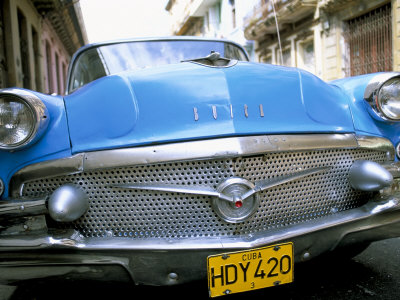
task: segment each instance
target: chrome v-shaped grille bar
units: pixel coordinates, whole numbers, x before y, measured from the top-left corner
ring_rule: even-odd
[[[323,172],[331,168],[332,167],[319,167],[298,172],[288,175],[275,178],[257,181],[254,183],[254,187],[249,190],[238,198],[233,196],[224,194],[211,187],[199,185],[193,185],[189,186],[158,183],[155,184],[147,183],[123,184],[111,185],[111,187],[126,189],[148,190],[190,194],[216,197],[223,200],[235,203],[235,202],[243,200],[258,192],[299,179],[315,174]]]

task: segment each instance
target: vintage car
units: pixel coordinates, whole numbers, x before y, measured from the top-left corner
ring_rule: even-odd
[[[66,96],[49,95],[18,88],[0,90],[0,191],[0,284],[14,284],[37,278],[78,278],[131,281],[136,284],[155,285],[173,285],[207,278],[209,294],[213,297],[293,282],[294,264],[327,254],[342,257],[355,255],[373,241],[400,236],[400,196],[398,192],[400,124],[400,74],[393,72],[363,75],[327,83],[308,72],[293,68],[249,62],[246,50],[230,41],[171,37],[160,39],[141,39],[94,44],[83,47],[73,57],[69,68]]]

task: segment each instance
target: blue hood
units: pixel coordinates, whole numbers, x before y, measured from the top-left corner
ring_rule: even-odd
[[[239,62],[234,67],[218,68],[187,62],[182,64],[170,65],[105,77],[93,82],[65,97],[73,153],[88,151],[185,140],[190,140],[228,136],[235,136],[269,134],[312,133],[335,133],[354,132],[347,96],[337,87],[327,84],[311,74],[296,69],[255,63]]]

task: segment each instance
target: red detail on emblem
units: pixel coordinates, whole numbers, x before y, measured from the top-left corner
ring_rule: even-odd
[[[243,202],[239,200],[240,201],[236,201],[235,203],[235,207],[238,208],[242,207],[243,206]]]

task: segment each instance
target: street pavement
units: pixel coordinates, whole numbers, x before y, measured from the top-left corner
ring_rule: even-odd
[[[400,299],[400,238],[372,243],[364,252],[352,259],[339,262],[322,261],[318,260],[300,264],[295,266],[295,279],[293,283],[276,287],[238,294],[233,294],[221,298],[226,300],[243,299],[277,299],[281,300],[292,299],[300,300],[305,299],[353,300],[357,299],[370,299],[395,300]],[[208,299],[207,281],[199,281],[194,283],[176,286],[162,287],[135,286],[117,283],[93,283],[83,282],[40,284],[35,283],[17,288],[10,299],[14,300],[75,299],[105,299],[109,300],[128,299],[142,299],[162,296],[163,298],[184,299]],[[7,290],[3,290],[5,295]]]

